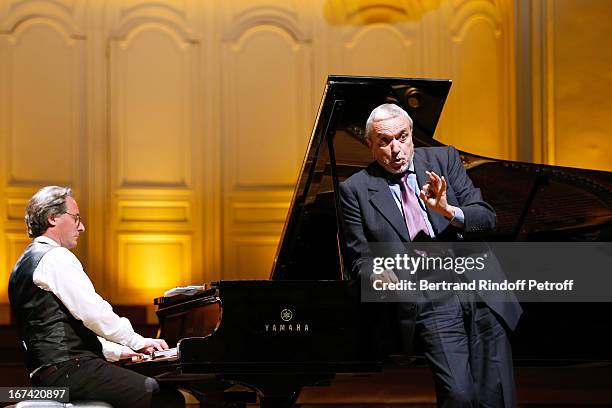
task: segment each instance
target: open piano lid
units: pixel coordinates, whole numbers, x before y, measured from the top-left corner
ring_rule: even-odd
[[[414,121],[413,140],[415,147],[444,145],[434,140],[433,135],[451,84],[446,80],[355,77],[330,76],[327,83],[317,119],[287,219],[270,279],[303,279],[307,280],[346,279],[347,274],[341,261],[344,241],[337,205],[337,184],[368,165],[373,159],[363,140],[365,122],[372,109],[382,103],[391,102],[400,105],[410,114]],[[486,240],[507,242],[522,241],[563,242],[612,241],[612,172],[508,161],[484,157],[460,151],[462,160],[474,184],[480,188],[486,201],[497,211],[497,225],[495,231],[487,233]]]
[[[344,240],[338,204],[337,184],[373,162],[371,154],[363,140],[365,122],[372,109],[385,102],[397,103],[408,112],[414,121],[413,140],[415,147],[444,145],[432,138],[451,84],[446,80],[353,77],[330,76],[328,80],[308,149],[284,229],[270,279],[293,280],[326,280],[347,279],[349,271],[343,267]],[[484,157],[460,151],[462,161],[471,179],[481,190],[486,201],[492,205],[497,214],[497,228],[486,235],[485,240],[507,242],[519,241],[564,242],[612,242],[612,172],[509,161]],[[612,335],[604,335],[612,322],[612,303],[599,304],[553,303],[527,303],[516,336],[513,352],[515,359],[557,361],[612,361]],[[598,336],[586,336],[574,327],[577,321]]]
[[[410,115],[414,121],[413,138],[416,146],[439,145],[432,138],[451,85],[451,80],[334,76],[330,76],[327,81],[317,117],[286,221],[270,279],[306,279],[310,280],[347,279],[349,272],[344,270],[339,253],[344,238],[338,236],[337,184],[357,171],[367,166],[372,160],[371,153],[363,141],[365,121],[375,107],[384,103],[394,103],[403,107]]]

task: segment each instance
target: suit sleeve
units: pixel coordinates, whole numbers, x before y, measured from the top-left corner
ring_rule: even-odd
[[[483,199],[480,189],[474,186],[465,169],[461,161],[458,151],[454,147],[448,146],[448,173],[447,181],[452,187],[454,191],[460,208],[464,214],[465,232],[481,232],[493,230],[496,224],[496,215],[494,209],[487,203]]]
[[[347,254],[347,259],[345,260],[351,269],[351,277],[355,279],[361,276],[361,271],[366,270],[372,270],[372,254],[365,234],[360,206],[356,194],[348,183],[345,182],[340,184],[340,192],[341,210],[343,217],[344,234],[346,242]]]

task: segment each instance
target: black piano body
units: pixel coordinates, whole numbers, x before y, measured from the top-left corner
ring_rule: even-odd
[[[213,282],[197,294],[156,299],[161,336],[173,347],[177,346],[178,358],[162,359],[131,364],[127,367],[157,378],[161,382],[172,382],[189,390],[210,405],[211,396],[223,391],[234,384],[241,384],[258,391],[262,405],[273,406],[285,406],[294,403],[303,385],[327,385],[336,373],[378,372],[381,367],[380,356],[372,340],[374,330],[365,321],[369,311],[360,304],[358,282],[346,280],[310,281],[260,281],[238,280]]]
[[[446,80],[329,76],[280,242],[269,281],[222,281],[210,284],[196,295],[156,299],[160,324],[159,336],[178,348],[177,358],[132,364],[130,368],[189,389],[199,396],[222,391],[236,383],[257,390],[263,405],[287,406],[294,403],[302,386],[327,384],[338,373],[374,372],[381,369],[385,354],[399,345],[390,315],[380,311],[383,306],[361,303],[357,282],[351,280],[344,262],[344,241],[338,195],[338,183],[368,165],[373,159],[363,140],[365,122],[370,111],[381,103],[392,102],[405,108],[414,120],[413,138],[416,147],[441,145],[433,135],[451,84]],[[498,160],[461,152],[462,160],[470,176],[496,210],[498,221],[495,232],[472,238],[486,241],[612,242],[612,173],[608,172]],[[611,303],[535,303],[523,305],[525,312],[513,340],[515,363],[532,365],[597,363],[608,364],[612,361],[612,338],[608,329],[612,323]]]

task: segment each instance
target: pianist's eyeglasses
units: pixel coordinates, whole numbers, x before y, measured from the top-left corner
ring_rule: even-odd
[[[64,213],[67,214],[71,216],[75,222],[77,226],[82,225],[83,223],[83,218],[79,215],[81,214],[74,214],[67,212]]]

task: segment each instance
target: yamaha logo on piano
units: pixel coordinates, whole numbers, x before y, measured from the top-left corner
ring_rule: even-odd
[[[264,328],[266,333],[285,334],[294,334],[309,333],[310,329],[309,324],[305,322],[299,322],[293,321],[294,313],[291,309],[285,308],[280,312],[280,321],[274,322],[265,323]]]
[[[289,309],[283,309],[281,312],[281,319],[286,322],[290,321],[291,320],[293,316],[293,312]]]

